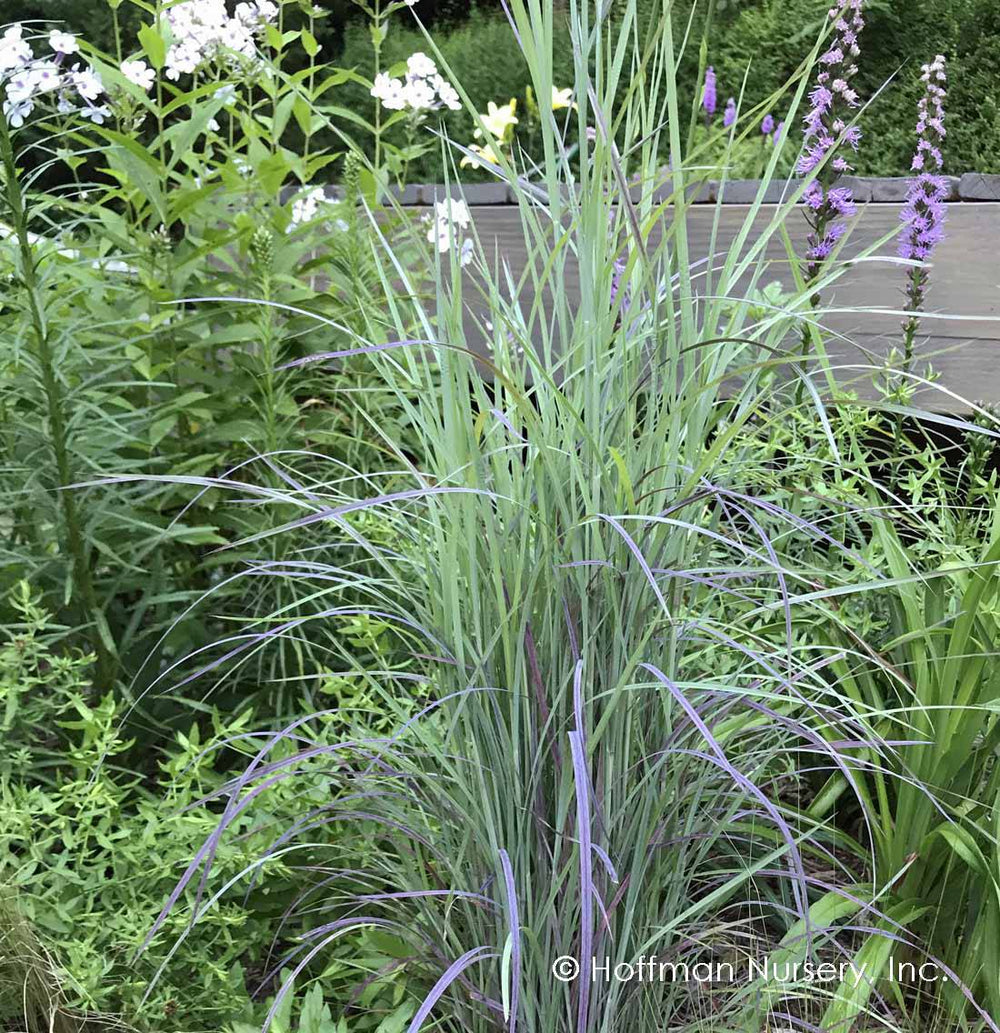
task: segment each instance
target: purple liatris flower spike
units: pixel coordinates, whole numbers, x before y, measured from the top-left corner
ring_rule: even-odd
[[[827,258],[847,228],[836,221],[854,213],[854,201],[848,188],[833,186],[840,175],[852,169],[844,154],[833,154],[842,139],[856,151],[862,136],[857,128],[848,124],[860,103],[857,93],[849,84],[857,73],[856,59],[860,53],[859,36],[864,24],[862,13],[863,0],[838,0],[829,12],[833,33],[829,48],[819,58],[819,69],[815,85],[809,94],[810,108],[804,119],[805,149],[797,164],[797,171],[804,176],[815,172],[816,176],[803,198],[808,208],[807,218],[810,224],[808,280],[818,276],[820,264]]]
[[[717,92],[716,75],[712,66],[708,66],[705,72],[702,101],[702,105],[708,116],[714,115],[717,107]]]
[[[948,191],[947,181],[939,174],[944,165],[941,147],[946,131],[944,126],[945,58],[939,54],[931,65],[924,65],[922,71],[924,91],[918,104],[917,145],[910,169],[919,174],[910,181],[905,207],[900,215],[905,227],[899,241],[899,253],[902,258],[922,261],[930,257],[934,247],[943,238],[944,204]]]
[[[923,93],[918,103],[917,145],[910,169],[918,174],[910,180],[906,201],[900,216],[904,226],[899,243],[899,253],[902,258],[924,262],[944,237],[945,204],[948,194],[948,181],[940,174],[943,167],[942,145],[946,132],[944,124],[945,73],[945,57],[937,55],[932,63],[922,66]],[[906,368],[912,359],[913,340],[918,327],[916,313],[922,308],[927,286],[927,272],[925,268],[913,267],[909,273],[906,309],[914,314],[903,322]]]
[[[730,97],[727,101],[723,117],[723,123],[724,127],[728,128],[736,121],[737,115],[736,106],[734,98]]]
[[[766,136],[770,135],[774,131],[775,124],[773,116],[769,113],[763,117],[761,124],[761,133]]]

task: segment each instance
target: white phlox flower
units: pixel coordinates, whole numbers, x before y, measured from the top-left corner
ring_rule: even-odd
[[[460,110],[461,104],[457,93],[452,85],[439,74],[434,61],[422,52],[414,52],[407,60],[407,70],[404,78],[390,77],[386,72],[377,75],[370,92],[388,110],[407,110],[420,117],[424,112],[446,107],[452,110]]]

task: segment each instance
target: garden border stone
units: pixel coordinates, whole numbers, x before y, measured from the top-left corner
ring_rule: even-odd
[[[962,201],[1000,201],[1000,175],[992,175],[980,173],[966,173],[961,178],[959,184],[959,193]]]

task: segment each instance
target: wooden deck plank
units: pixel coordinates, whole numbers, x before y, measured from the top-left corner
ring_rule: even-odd
[[[927,312],[963,316],[961,320],[925,318],[917,348],[918,361],[930,361],[939,376],[939,383],[965,400],[1000,401],[1000,203],[949,203],[945,239],[935,253],[927,303]],[[836,364],[854,364],[877,360],[900,343],[899,316],[842,312],[825,315],[824,323],[848,340],[832,340],[829,353]],[[886,262],[868,262],[852,267],[824,297],[824,305],[840,308],[901,308],[906,268]],[[526,253],[517,207],[506,205],[473,207],[472,218],[488,255],[495,248],[517,275],[524,269]],[[848,258],[873,244],[899,225],[899,205],[871,203],[859,206],[844,253]],[[707,258],[716,205],[697,205],[687,211],[692,262]],[[717,249],[724,252],[735,238],[751,210],[748,205],[726,204],[720,209]],[[778,279],[788,284],[791,278],[780,240],[773,240],[765,252],[770,266],[762,282]],[[800,253],[805,247],[805,219],[793,214],[786,225]],[[751,243],[772,218],[776,207],[768,204],[758,213],[748,239]],[[937,392],[923,393],[923,402],[939,409],[946,399]],[[895,257],[895,241],[880,248],[879,255]],[[579,300],[579,285],[569,284],[570,305]],[[841,379],[848,380],[857,375],[844,370]]]

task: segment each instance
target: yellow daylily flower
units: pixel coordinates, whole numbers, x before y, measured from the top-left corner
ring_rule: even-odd
[[[507,104],[499,106],[493,101],[488,101],[488,112],[479,115],[488,132],[496,139],[502,141],[508,139],[510,131],[519,121],[515,114],[517,103],[516,98],[512,98]],[[476,138],[481,138],[482,134],[480,128],[475,131]]]
[[[499,159],[491,144],[484,147],[475,144],[470,144],[468,149],[473,152],[478,157],[473,157],[469,155],[464,155],[460,162],[460,167],[468,167],[477,168],[482,167],[483,162],[488,162],[494,165],[499,165]]]
[[[576,110],[577,106],[572,100],[572,88],[568,87],[560,90],[553,85],[552,90],[552,110],[555,111],[572,107]]]

